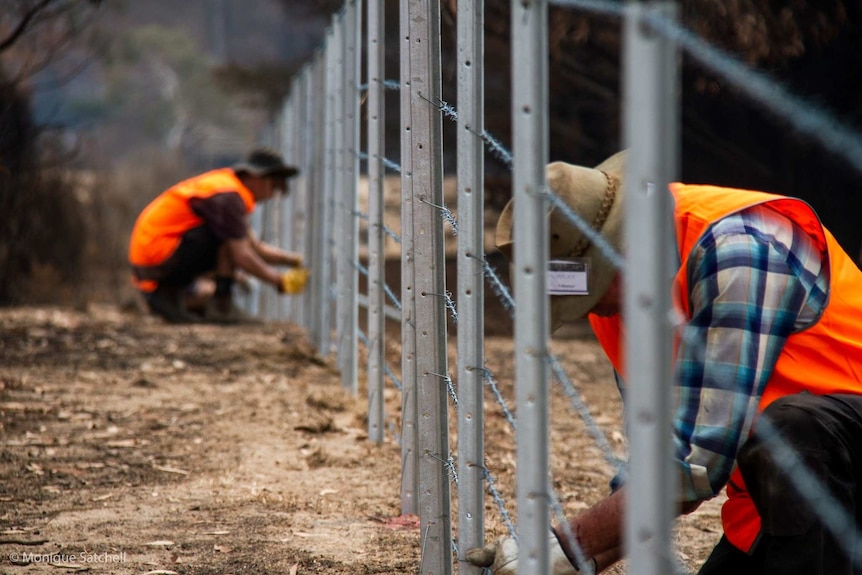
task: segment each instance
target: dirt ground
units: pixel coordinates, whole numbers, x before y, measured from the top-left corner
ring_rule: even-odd
[[[91,305],[85,311],[48,307],[0,308],[0,573],[20,575],[82,571],[124,574],[401,574],[419,572],[420,536],[416,521],[400,516],[399,391],[387,382],[387,440],[380,446],[367,441],[365,400],[343,394],[332,359],[317,357],[301,329],[286,322],[247,327],[173,326],[114,307]],[[555,487],[567,513],[575,513],[605,496],[612,472],[557,384],[552,387],[552,462]],[[552,346],[618,455],[625,453],[619,398],[606,363],[595,341],[577,332]],[[486,393],[487,461],[508,509],[515,519],[513,433],[490,392]],[[679,521],[677,554],[687,571],[694,573],[720,535],[717,500]],[[512,408],[512,339],[490,336],[486,342],[487,363]],[[489,538],[507,531],[491,496],[487,497],[486,528]],[[387,349],[388,365],[400,376],[399,344],[393,337]],[[450,371],[455,372],[455,339],[450,337]],[[458,444],[451,413],[453,455]]]

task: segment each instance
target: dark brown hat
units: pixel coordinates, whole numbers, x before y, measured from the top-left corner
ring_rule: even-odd
[[[265,176],[289,178],[299,174],[298,168],[291,166],[285,164],[280,154],[271,148],[261,147],[255,149],[250,152],[246,159],[233,165],[232,168],[235,172],[243,172],[258,176]]]

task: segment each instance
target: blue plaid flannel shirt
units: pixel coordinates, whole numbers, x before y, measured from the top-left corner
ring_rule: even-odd
[[[691,318],[681,329],[675,373],[677,404],[674,420],[674,455],[680,466],[680,501],[690,501],[711,498],[725,485],[734,467],[737,452],[747,438],[761,395],[789,335],[810,325],[818,319],[826,305],[829,281],[828,271],[814,242],[787,218],[766,207],[757,206],[715,222],[701,238],[689,257],[688,266]]]

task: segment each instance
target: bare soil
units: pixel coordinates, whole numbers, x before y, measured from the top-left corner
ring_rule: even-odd
[[[388,434],[382,446],[367,441],[364,380],[358,398],[343,393],[332,359],[317,356],[301,329],[288,323],[227,327],[200,325],[179,327],[110,306],[91,306],[84,311],[41,306],[0,310],[0,573],[24,575],[81,571],[124,574],[402,574],[419,572],[420,534],[414,517],[400,517],[400,448],[397,442],[401,393],[392,385],[386,392]],[[552,463],[555,488],[567,513],[573,514],[606,496],[612,472],[559,386],[554,385],[552,402]],[[625,453],[619,396],[597,343],[577,330],[551,344],[617,454]],[[515,521],[513,432],[491,393],[486,393],[487,463]],[[718,502],[710,502],[679,522],[677,554],[687,571],[695,571],[719,536]],[[487,361],[512,409],[512,339],[496,336],[486,338]],[[508,532],[494,502],[488,496],[485,527],[490,537]],[[388,365],[400,376],[400,346],[393,336],[387,349]],[[452,413],[451,444],[456,455],[457,440]],[[455,341],[450,337],[450,361],[455,365]]]

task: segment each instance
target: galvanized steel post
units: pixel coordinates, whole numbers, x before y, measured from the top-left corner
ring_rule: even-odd
[[[402,312],[401,328],[402,340],[402,463],[401,510],[403,514],[417,513],[416,491],[418,486],[418,455],[416,380],[416,336],[414,287],[413,187],[411,91],[410,24],[409,0],[401,0],[399,5],[400,61],[401,185],[401,290]]]
[[[258,204],[256,211],[261,213],[261,226],[256,230],[256,235],[259,240],[268,243],[276,243],[278,222],[278,202],[270,200]],[[274,319],[277,293],[271,284],[263,285],[259,293],[260,301],[259,315],[263,319],[268,321]],[[267,127],[263,141],[265,145],[271,148],[275,148],[280,144],[279,140],[280,134],[278,128],[280,123],[275,121]]]
[[[338,251],[339,292],[338,299],[339,328],[337,333],[338,341],[342,387],[354,395],[358,392],[357,361],[358,303],[357,291],[358,277],[358,225],[357,221],[359,165],[359,80],[361,61],[359,41],[361,30],[361,0],[352,0],[345,4],[343,18],[342,75],[342,129],[343,137],[341,145],[341,184],[337,192],[340,199],[340,247]]]
[[[326,60],[325,49],[321,47],[314,59],[309,87],[312,96],[309,100],[309,128],[313,136],[308,187],[311,192],[308,197],[311,212],[309,236],[310,261],[313,265],[307,289],[306,325],[309,332],[309,338],[317,347],[321,325],[320,284],[322,280],[322,269],[320,265],[323,249],[323,235],[322,224],[325,151],[325,117],[326,99],[318,95],[324,94],[326,73],[325,66]]]
[[[332,17],[332,25],[328,32],[325,51],[326,56],[325,65],[326,81],[324,93],[326,100],[324,129],[325,133],[323,180],[321,191],[321,256],[317,263],[320,267],[317,301],[320,315],[320,329],[316,343],[318,351],[325,356],[330,353],[332,331],[331,327],[332,305],[331,290],[332,284],[334,212],[333,199],[335,191],[336,109],[336,95],[338,90],[337,77],[337,61],[336,56],[339,50],[339,36],[336,32],[338,27],[336,15]]]
[[[260,281],[255,278],[251,278],[250,283],[250,287],[247,293],[245,311],[252,316],[258,316],[261,308],[260,302],[261,294],[261,286]],[[259,234],[263,226],[263,217],[261,209],[255,209],[252,213],[250,219],[250,225],[255,234]]]
[[[316,343],[319,339],[321,317],[320,316],[319,286],[322,270],[320,265],[322,248],[322,200],[324,152],[324,120],[325,98],[321,97],[325,89],[325,57],[323,51],[318,51],[312,64],[306,94],[307,121],[306,125],[307,143],[309,150],[306,166],[308,170],[306,185],[308,190],[307,199],[310,225],[306,235],[306,253],[311,273],[306,291],[303,323],[308,330],[310,340]]]
[[[417,383],[419,464],[418,468],[419,494],[418,504],[423,552],[420,573],[446,575],[452,572],[449,474],[448,415],[446,385],[444,379],[447,375],[444,231],[440,208],[443,204],[442,115],[438,107],[441,95],[440,5],[438,0],[410,0],[408,4],[409,14],[410,94],[411,106],[413,213],[413,249],[415,266],[416,374]]]
[[[278,221],[276,227],[279,247],[286,250],[296,250],[296,244],[294,240],[295,229],[298,223],[296,216],[297,201],[295,185],[296,180],[286,182],[286,189],[281,195],[275,197],[278,204]],[[296,143],[294,139],[296,128],[294,111],[297,106],[297,94],[300,75],[295,76],[289,93],[281,108],[279,145],[281,149],[281,153],[286,163],[295,164]],[[297,296],[286,297],[282,295],[277,301],[274,317],[281,320],[289,318],[291,301]]]
[[[296,166],[300,173],[288,182],[289,195],[287,204],[290,209],[283,219],[285,223],[290,222],[291,233],[288,239],[290,249],[302,255],[304,262],[308,262],[307,230],[310,226],[307,196],[309,195],[306,161],[308,154],[308,139],[305,132],[306,122],[306,84],[309,79],[309,68],[306,64],[299,73],[291,90],[291,98],[289,132],[287,136],[288,146],[288,162]],[[303,310],[307,297],[307,291],[286,299],[287,305],[282,307],[284,317],[295,323],[302,325],[303,319]]]
[[[335,34],[335,84],[334,94],[335,134],[333,155],[334,183],[332,191],[333,213],[334,226],[331,231],[331,241],[333,248],[335,283],[335,344],[337,363],[340,372],[344,373],[346,348],[342,345],[347,327],[345,323],[346,294],[344,286],[346,281],[345,266],[350,265],[346,252],[348,239],[344,234],[346,203],[346,180],[344,167],[346,162],[345,125],[345,103],[346,59],[345,55],[346,45],[347,5],[344,4],[336,17]]]
[[[457,266],[459,321],[457,334],[458,354],[458,503],[458,546],[461,557],[466,550],[484,545],[484,416],[483,412],[484,352],[484,272],[484,148],[481,136],[484,130],[484,0],[459,0],[457,17],[457,80],[459,116],[457,125],[458,179],[458,212],[459,224]],[[459,573],[478,575],[483,571],[459,558]]]
[[[258,206],[262,209],[263,223],[263,227],[259,236],[261,241],[271,244],[278,244],[279,211],[280,207],[278,200],[274,198]],[[266,320],[272,320],[276,318],[277,310],[277,301],[278,293],[272,284],[268,283],[263,286],[261,304],[262,302],[261,316]]]
[[[675,269],[671,197],[667,188],[678,172],[679,138],[679,76],[676,48],[673,42],[650,30],[646,17],[676,17],[675,2],[642,3],[630,2],[626,7],[624,29],[624,143],[630,150],[626,179],[625,233],[627,249],[624,300],[627,333],[625,350],[627,361],[627,401],[629,412],[629,492],[625,524],[625,541],[630,572],[639,575],[657,575],[674,572],[671,545],[675,474],[672,461],[671,390],[671,362],[670,285]]]
[[[369,212],[368,238],[369,270],[367,282],[368,304],[367,316],[368,336],[368,434],[371,441],[381,443],[384,438],[384,419],[385,313],[385,296],[383,287],[385,283],[384,188],[385,176],[383,161],[385,154],[385,93],[383,83],[385,79],[385,11],[384,0],[367,0],[367,77],[368,95],[367,104],[368,190]]]
[[[546,183],[545,170],[548,158],[548,77],[547,2],[543,0],[513,0],[511,4],[513,97],[512,108],[514,169],[513,190],[516,216],[514,223],[514,291],[517,297],[515,320],[515,381],[518,421],[516,446],[518,462],[516,475],[519,534],[519,574],[543,575],[549,573],[549,449],[548,376],[547,363],[549,328],[546,271],[549,244],[546,203],[542,196]]]

